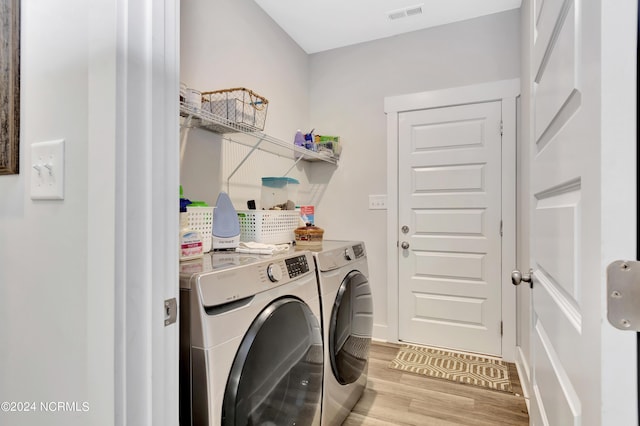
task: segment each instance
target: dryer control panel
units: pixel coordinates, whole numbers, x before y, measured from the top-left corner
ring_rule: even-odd
[[[301,256],[292,257],[285,260],[286,267],[290,278],[294,278],[305,273],[309,271],[309,266],[307,262],[307,259],[305,255],[299,255]]]

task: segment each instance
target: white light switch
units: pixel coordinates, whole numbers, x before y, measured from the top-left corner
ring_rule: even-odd
[[[31,145],[31,199],[48,199],[52,200],[59,199],[64,199],[64,140],[59,140],[35,143]]]
[[[387,196],[385,195],[369,195],[369,208],[370,210],[377,209],[383,209],[383,210],[387,208]]]

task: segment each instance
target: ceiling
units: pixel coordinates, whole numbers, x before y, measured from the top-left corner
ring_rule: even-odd
[[[500,12],[520,7],[521,0],[254,0],[258,5],[294,40],[309,54],[422,29]],[[394,12],[401,18],[390,19],[389,15]]]

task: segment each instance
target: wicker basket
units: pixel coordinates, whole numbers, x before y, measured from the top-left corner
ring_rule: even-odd
[[[233,88],[215,91],[202,92],[202,109],[210,112],[215,115],[226,119],[237,124],[242,130],[249,131],[260,131],[264,129],[268,106],[268,100],[252,91],[244,88]]]
[[[194,231],[198,231],[201,235],[203,247],[203,252],[209,252],[212,247],[212,233],[213,207],[197,207],[187,206],[187,215],[189,228]]]
[[[238,215],[241,233],[240,237],[241,241],[246,242],[254,241],[259,243],[270,244],[279,244],[294,241],[294,231],[299,225],[299,221],[300,217],[299,212],[291,210],[246,210],[242,211],[238,211]]]

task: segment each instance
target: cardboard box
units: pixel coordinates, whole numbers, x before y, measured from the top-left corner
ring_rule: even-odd
[[[314,210],[314,206],[300,206],[300,215],[302,220],[308,225],[314,225],[314,215],[315,217]]]

